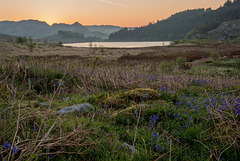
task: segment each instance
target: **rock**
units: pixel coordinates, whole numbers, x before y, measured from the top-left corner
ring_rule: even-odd
[[[112,117],[114,118],[118,116],[124,117],[131,118],[134,116],[134,113],[137,112],[136,115],[137,113],[137,116],[134,117],[138,117],[138,112],[139,112],[141,106],[142,110],[143,111],[149,106],[145,104],[141,104],[136,106],[135,105],[122,110],[113,114]]]
[[[126,108],[129,104],[131,101],[138,102],[136,103],[148,100],[153,100],[159,98],[159,97],[156,91],[152,89],[148,88],[136,88],[136,89],[124,92],[122,92],[112,96],[105,99],[104,99],[102,103],[103,103],[104,107],[124,108]]]
[[[215,29],[208,32],[208,33],[200,35],[196,35],[191,38],[206,38],[204,39],[210,38],[216,40],[224,41],[225,40],[240,40],[240,19],[236,19],[238,20],[228,21],[224,22]]]
[[[138,150],[135,150],[137,149],[133,146],[126,143],[124,143],[123,146],[124,148],[128,149],[131,154],[133,150],[133,155],[135,153],[139,154]]]
[[[117,117],[130,119],[132,118],[134,119],[138,118],[140,109],[141,107],[141,117],[144,118],[148,119],[149,117],[157,114],[164,110],[165,110],[165,106],[167,103],[167,102],[163,100],[159,100],[158,99],[157,104],[158,105],[152,106],[145,104],[134,105],[125,109],[118,111],[112,115],[112,118],[119,118]]]
[[[66,107],[56,112],[56,114],[71,114],[76,113],[81,114],[85,114],[89,112],[94,109],[92,105],[88,103],[83,103],[85,104],[81,104],[72,106]]]
[[[150,99],[154,99],[158,97],[158,95],[156,91],[152,89],[148,88],[136,88],[136,89],[125,92],[125,96],[129,98],[130,99],[134,100],[135,99],[143,100]]]

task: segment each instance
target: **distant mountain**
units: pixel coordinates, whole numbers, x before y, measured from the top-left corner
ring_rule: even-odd
[[[56,23],[51,26],[55,31],[61,31],[59,30],[68,31],[77,32],[81,33],[85,33],[90,32],[86,27],[81,24],[77,22],[75,22],[75,23],[71,25],[62,23],[58,24]]]
[[[43,42],[45,38],[46,40],[47,38],[48,42],[54,43],[58,43],[60,41],[63,43],[72,43],[85,42],[102,41],[104,40],[98,37],[92,36],[87,36],[87,38],[84,34],[76,32],[66,31],[58,31],[58,33],[57,34],[46,37],[43,39],[42,40]]]
[[[50,36],[51,35],[55,35],[60,31],[69,31],[73,32],[82,33],[87,37],[99,37],[103,39],[107,39],[110,34],[110,32],[115,31],[116,31],[121,28],[117,26],[84,26],[81,24],[77,22],[73,24],[66,24],[62,23],[58,24],[56,23],[51,26],[47,24],[47,23],[43,21],[33,20],[23,20],[18,22],[10,21],[0,21],[0,33],[2,34],[6,34],[20,36],[30,37],[30,36],[35,39],[39,39]]]
[[[133,30],[129,30],[128,28],[124,28],[114,33],[110,34],[109,41],[171,41],[171,40],[187,38],[189,39],[199,34],[204,34],[210,31],[215,29],[224,22],[233,20],[240,19],[240,0],[234,0],[232,3],[230,0],[226,0],[228,1],[221,7],[215,10],[210,9],[201,9],[189,10],[178,13],[171,16],[165,20],[159,21],[156,23],[149,23],[149,25],[137,28]]]
[[[93,26],[84,26],[87,27],[90,31],[95,32],[100,32],[105,34],[109,36],[111,33],[119,31],[121,28],[122,30],[122,28],[118,26],[106,25],[101,25],[99,26],[95,25],[91,25]]]
[[[92,31],[87,28],[89,27],[84,26],[81,24],[77,22],[71,25],[66,24],[62,23],[58,24],[53,24],[52,27],[53,28],[55,32],[62,31],[69,31],[79,33],[83,33],[85,36],[89,37],[90,36],[99,37],[103,39],[107,39],[110,33],[108,34],[102,33],[102,32],[98,30]]]
[[[21,21],[16,22],[12,21],[1,21],[0,24],[0,33],[5,34],[13,35],[18,36],[23,36],[35,38],[41,38],[50,35],[55,32],[49,25],[45,22],[34,20],[23,20]]]

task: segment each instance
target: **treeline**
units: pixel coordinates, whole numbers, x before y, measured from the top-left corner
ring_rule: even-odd
[[[198,34],[202,34],[214,29],[218,27],[222,22],[231,20],[240,19],[240,0],[236,0],[232,1],[228,0],[225,4],[216,10],[212,10],[211,8],[205,9],[201,8],[203,9],[188,10],[172,15],[168,19],[160,21],[156,23],[149,23],[149,25],[140,27],[133,30],[128,30],[128,28],[124,28],[117,32],[110,34],[109,41],[166,41],[185,38],[190,38]]]
[[[91,41],[89,42],[94,41],[103,41],[103,39],[99,37],[93,36],[86,36],[82,33],[73,32],[69,31],[58,31],[58,36],[60,36],[62,41],[68,41],[73,40],[77,42],[84,42]]]
[[[88,36],[88,37],[86,36],[82,33],[73,32],[69,31],[64,31],[60,30],[56,35],[54,35],[46,37],[47,40],[52,43],[56,43],[56,42],[60,41],[64,43],[68,43],[81,42],[86,42],[99,41],[103,41],[102,38],[93,36]]]

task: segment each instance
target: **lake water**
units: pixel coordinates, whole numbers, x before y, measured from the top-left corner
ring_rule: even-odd
[[[116,48],[132,48],[143,47],[160,46],[166,46],[170,45],[170,41],[160,41],[156,42],[92,42],[92,46],[95,47],[99,47]],[[78,43],[64,44],[64,46],[81,47],[90,47],[90,42],[85,42],[87,43]]]

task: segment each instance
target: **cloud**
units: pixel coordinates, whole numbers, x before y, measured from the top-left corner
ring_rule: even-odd
[[[130,6],[122,4],[115,2],[114,2],[107,0],[98,0],[98,1],[106,3],[113,5],[122,7],[127,8],[133,9],[137,9],[137,8]]]

